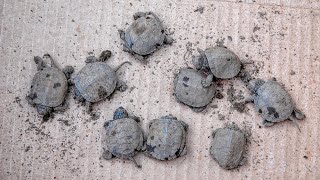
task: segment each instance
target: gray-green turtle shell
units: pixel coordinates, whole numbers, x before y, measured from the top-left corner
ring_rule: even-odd
[[[243,157],[245,150],[246,139],[244,134],[241,132],[233,129],[227,128],[219,128],[213,133],[213,137],[210,150],[210,154],[213,158],[222,168],[227,169],[233,169],[239,166],[243,158]]]
[[[143,16],[135,20],[125,32],[125,40],[126,46],[134,52],[140,55],[147,55],[153,53],[156,49],[157,47],[162,45],[164,41],[165,37],[164,27],[163,26],[161,22],[158,18],[159,17],[154,17],[153,14],[148,14],[145,16]]]
[[[105,128],[106,132],[106,136],[105,143],[106,149],[110,152],[115,156],[119,158],[126,159],[132,157],[140,151],[143,145],[144,137],[144,135],[142,129],[138,123],[134,120],[130,118],[125,118],[121,119],[111,120]]]
[[[175,90],[175,95],[178,101],[182,102],[182,103],[192,107],[203,107],[209,104],[212,100],[215,94],[215,86],[213,83],[211,86],[207,87],[203,87],[201,82],[207,77],[203,74],[203,73],[190,68],[182,68],[184,69],[180,69],[180,71],[175,78],[174,82]]]
[[[115,72],[110,66],[103,62],[97,62],[93,63],[88,64],[78,72],[74,79],[75,86],[80,93],[83,98],[90,102],[97,102],[108,97],[109,96],[114,92],[118,81],[118,78]]]
[[[159,160],[171,160],[183,155],[186,153],[186,137],[187,133],[186,128],[183,124],[185,124],[173,117],[169,115],[170,116],[165,116],[158,119],[153,120],[149,125],[149,129],[146,144],[146,153],[147,155]]]
[[[256,110],[260,113],[263,119],[268,121],[271,122],[280,122],[288,119],[291,114],[292,114],[294,109],[294,105],[291,97],[289,93],[277,82],[273,80],[268,80],[262,85],[258,88],[254,97],[254,102]]]
[[[64,73],[60,70],[56,68],[48,67],[36,73],[32,81],[31,90],[31,94],[33,97],[33,102],[36,104],[45,106],[50,107],[56,107],[60,105],[64,102],[65,97],[67,93],[68,86],[67,79]]]
[[[214,47],[208,48],[205,50],[205,54],[211,71],[215,77],[223,79],[227,79],[235,77],[240,71],[241,67],[241,62],[238,56],[233,52],[225,47],[216,46]]]

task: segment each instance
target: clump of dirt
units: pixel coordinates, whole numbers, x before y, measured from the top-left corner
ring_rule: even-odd
[[[232,109],[234,109],[241,113],[245,112],[247,110],[245,105],[247,104],[243,101],[245,100],[244,93],[242,90],[236,90],[233,85],[232,83],[229,88],[227,90],[227,95],[228,95],[227,99],[232,105]]]
[[[194,12],[199,12],[201,15],[204,11],[204,7],[202,6],[198,6],[197,9],[194,10]]]

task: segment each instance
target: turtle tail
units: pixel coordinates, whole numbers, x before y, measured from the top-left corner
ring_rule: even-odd
[[[116,67],[115,71],[117,72],[124,64],[128,64],[132,65],[132,63],[128,61],[126,61],[122,63],[117,67]]]

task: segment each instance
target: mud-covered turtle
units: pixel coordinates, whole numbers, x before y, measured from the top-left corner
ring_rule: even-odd
[[[174,87],[175,85],[174,93],[178,101],[191,107],[194,111],[199,112],[205,109],[205,108],[212,100],[215,95],[215,85],[212,83],[208,86],[205,85],[206,76],[203,72],[195,70],[191,68],[182,68],[176,76],[174,80]]]
[[[44,116],[43,117],[44,122],[51,116],[53,111],[63,111],[67,108],[67,104],[65,101],[68,89],[68,80],[73,72],[74,70],[72,66],[67,66],[62,70],[58,68],[55,64],[53,58],[49,54],[45,54],[43,58],[49,58],[50,63],[44,61],[41,57],[37,56],[34,57],[34,60],[37,65],[37,69],[38,71],[33,78],[29,95],[28,94],[26,98],[29,104],[36,107],[39,114]]]
[[[235,53],[228,49],[224,46],[220,45],[220,46],[211,47],[204,50],[198,49],[198,51],[200,55],[195,57],[193,60],[193,63],[196,68],[196,69],[200,70],[201,69],[208,70],[214,75],[209,75],[207,79],[207,84],[211,83],[214,76],[221,79],[229,79],[234,77],[240,72],[241,66],[241,62],[239,58]]]
[[[242,165],[246,162],[246,158],[244,158],[244,154],[245,154],[247,138],[245,134],[235,125],[230,125],[224,128],[220,128],[215,130],[212,135],[213,138],[211,144],[210,150],[210,154],[212,157],[219,165],[221,167],[228,170],[236,168]]]
[[[162,117],[159,119],[152,120],[149,125],[149,129],[144,149],[146,154],[151,157],[155,158],[159,160],[171,160],[177,158],[186,154],[187,153],[186,144],[186,138],[187,134],[188,126],[185,122],[177,120],[177,118],[171,115],[167,115]]]
[[[120,37],[124,42],[123,46],[123,50],[130,53],[135,56],[138,60],[145,61],[148,55],[152,54],[158,47],[163,45],[163,43],[168,44],[173,44],[173,39],[167,35],[161,21],[157,16],[157,15],[152,12],[138,12],[133,15],[134,21],[129,27],[126,31],[119,30]]]
[[[254,79],[249,82],[248,88],[252,92],[253,96],[247,100],[249,102],[253,102],[257,111],[260,113],[263,119],[263,124],[266,126],[271,126],[275,123],[287,120],[292,120],[298,128],[296,121],[304,119],[305,115],[301,111],[296,108],[294,103],[290,95],[283,86],[278,83],[275,79],[271,79],[266,81],[259,79]]]
[[[107,160],[109,160],[115,157],[127,160],[133,161],[137,167],[141,168],[141,165],[137,164],[137,163],[133,157],[142,149],[144,140],[144,134],[142,129],[139,124],[139,118],[135,117],[128,116],[128,112],[122,107],[119,107],[114,113],[113,120],[107,121],[104,125],[105,131],[106,131],[103,143],[103,152],[102,157]]]
[[[132,64],[129,62],[125,62],[120,65],[114,70],[109,65],[104,62],[111,57],[111,52],[107,50],[102,52],[99,58],[94,57],[96,56],[90,55],[86,60],[86,66],[79,71],[73,79],[74,89],[74,99],[75,99],[86,104],[87,112],[91,112],[92,108],[92,103],[98,102],[108,97],[117,89],[121,91],[125,91],[127,89],[127,85],[122,81],[118,79],[116,72],[123,64],[127,63]]]

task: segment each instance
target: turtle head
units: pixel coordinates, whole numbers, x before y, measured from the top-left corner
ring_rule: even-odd
[[[204,51],[199,48],[198,49],[199,54],[198,56],[194,56],[192,62],[194,66],[197,70],[206,69],[210,68],[209,67],[207,59]]]
[[[261,79],[253,79],[249,81],[248,89],[253,93],[254,93],[266,82]]]
[[[127,110],[122,107],[120,107],[116,109],[114,113],[113,118],[114,120],[119,119],[125,118],[128,117],[128,113]]]

